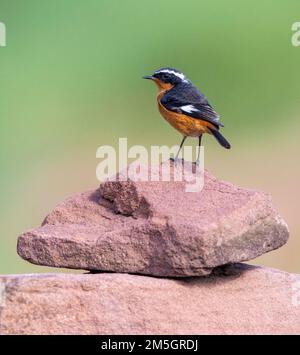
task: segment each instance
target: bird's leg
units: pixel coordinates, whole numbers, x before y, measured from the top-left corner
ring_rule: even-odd
[[[184,143],[187,137],[188,136],[184,136],[181,142],[180,147],[178,151],[174,160],[175,161],[176,161],[178,157]]]
[[[202,137],[202,133],[199,137],[198,152],[197,160],[196,161],[196,165],[199,165],[200,155],[201,143]]]

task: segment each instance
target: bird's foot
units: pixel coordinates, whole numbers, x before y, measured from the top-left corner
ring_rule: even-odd
[[[193,162],[193,164],[197,169],[200,168],[200,160],[197,160]]]
[[[174,157],[176,158],[171,157],[170,158],[169,160],[175,164],[184,164],[185,162],[186,161],[182,158]]]

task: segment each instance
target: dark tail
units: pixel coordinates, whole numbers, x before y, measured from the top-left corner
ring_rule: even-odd
[[[231,147],[230,143],[229,143],[219,131],[215,129],[210,129],[210,131],[212,134],[220,144],[221,145],[225,148],[228,149],[232,148]]]

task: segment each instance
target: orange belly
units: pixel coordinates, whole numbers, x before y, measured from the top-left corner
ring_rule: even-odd
[[[206,121],[188,116],[184,114],[174,112],[168,110],[161,104],[160,100],[163,95],[159,94],[157,98],[159,110],[162,116],[178,131],[184,136],[197,137],[203,133],[207,133],[211,134],[208,128],[213,128],[213,125]]]

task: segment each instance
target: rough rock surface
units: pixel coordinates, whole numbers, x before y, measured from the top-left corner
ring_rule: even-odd
[[[86,274],[82,275],[60,274],[50,274],[7,276],[0,276],[0,334],[300,334],[300,298],[297,301],[294,284],[300,284],[300,275],[295,275],[275,270],[249,266],[240,264],[207,277],[179,279],[164,279],[124,274]]]
[[[253,259],[262,254],[280,247],[288,240],[288,228],[275,209],[270,197],[262,192],[240,188],[215,178],[205,171],[203,190],[198,192],[186,192],[186,181],[154,182],[110,181],[103,183],[99,189],[87,192],[71,197],[55,208],[46,218],[42,227],[22,233],[18,241],[18,253],[22,258],[36,264],[49,266],[91,270],[112,271],[122,273],[135,273],[148,275],[178,277],[208,275],[216,266]],[[173,173],[180,171],[181,167],[175,164],[172,168]],[[152,172],[147,167],[143,173]]]

